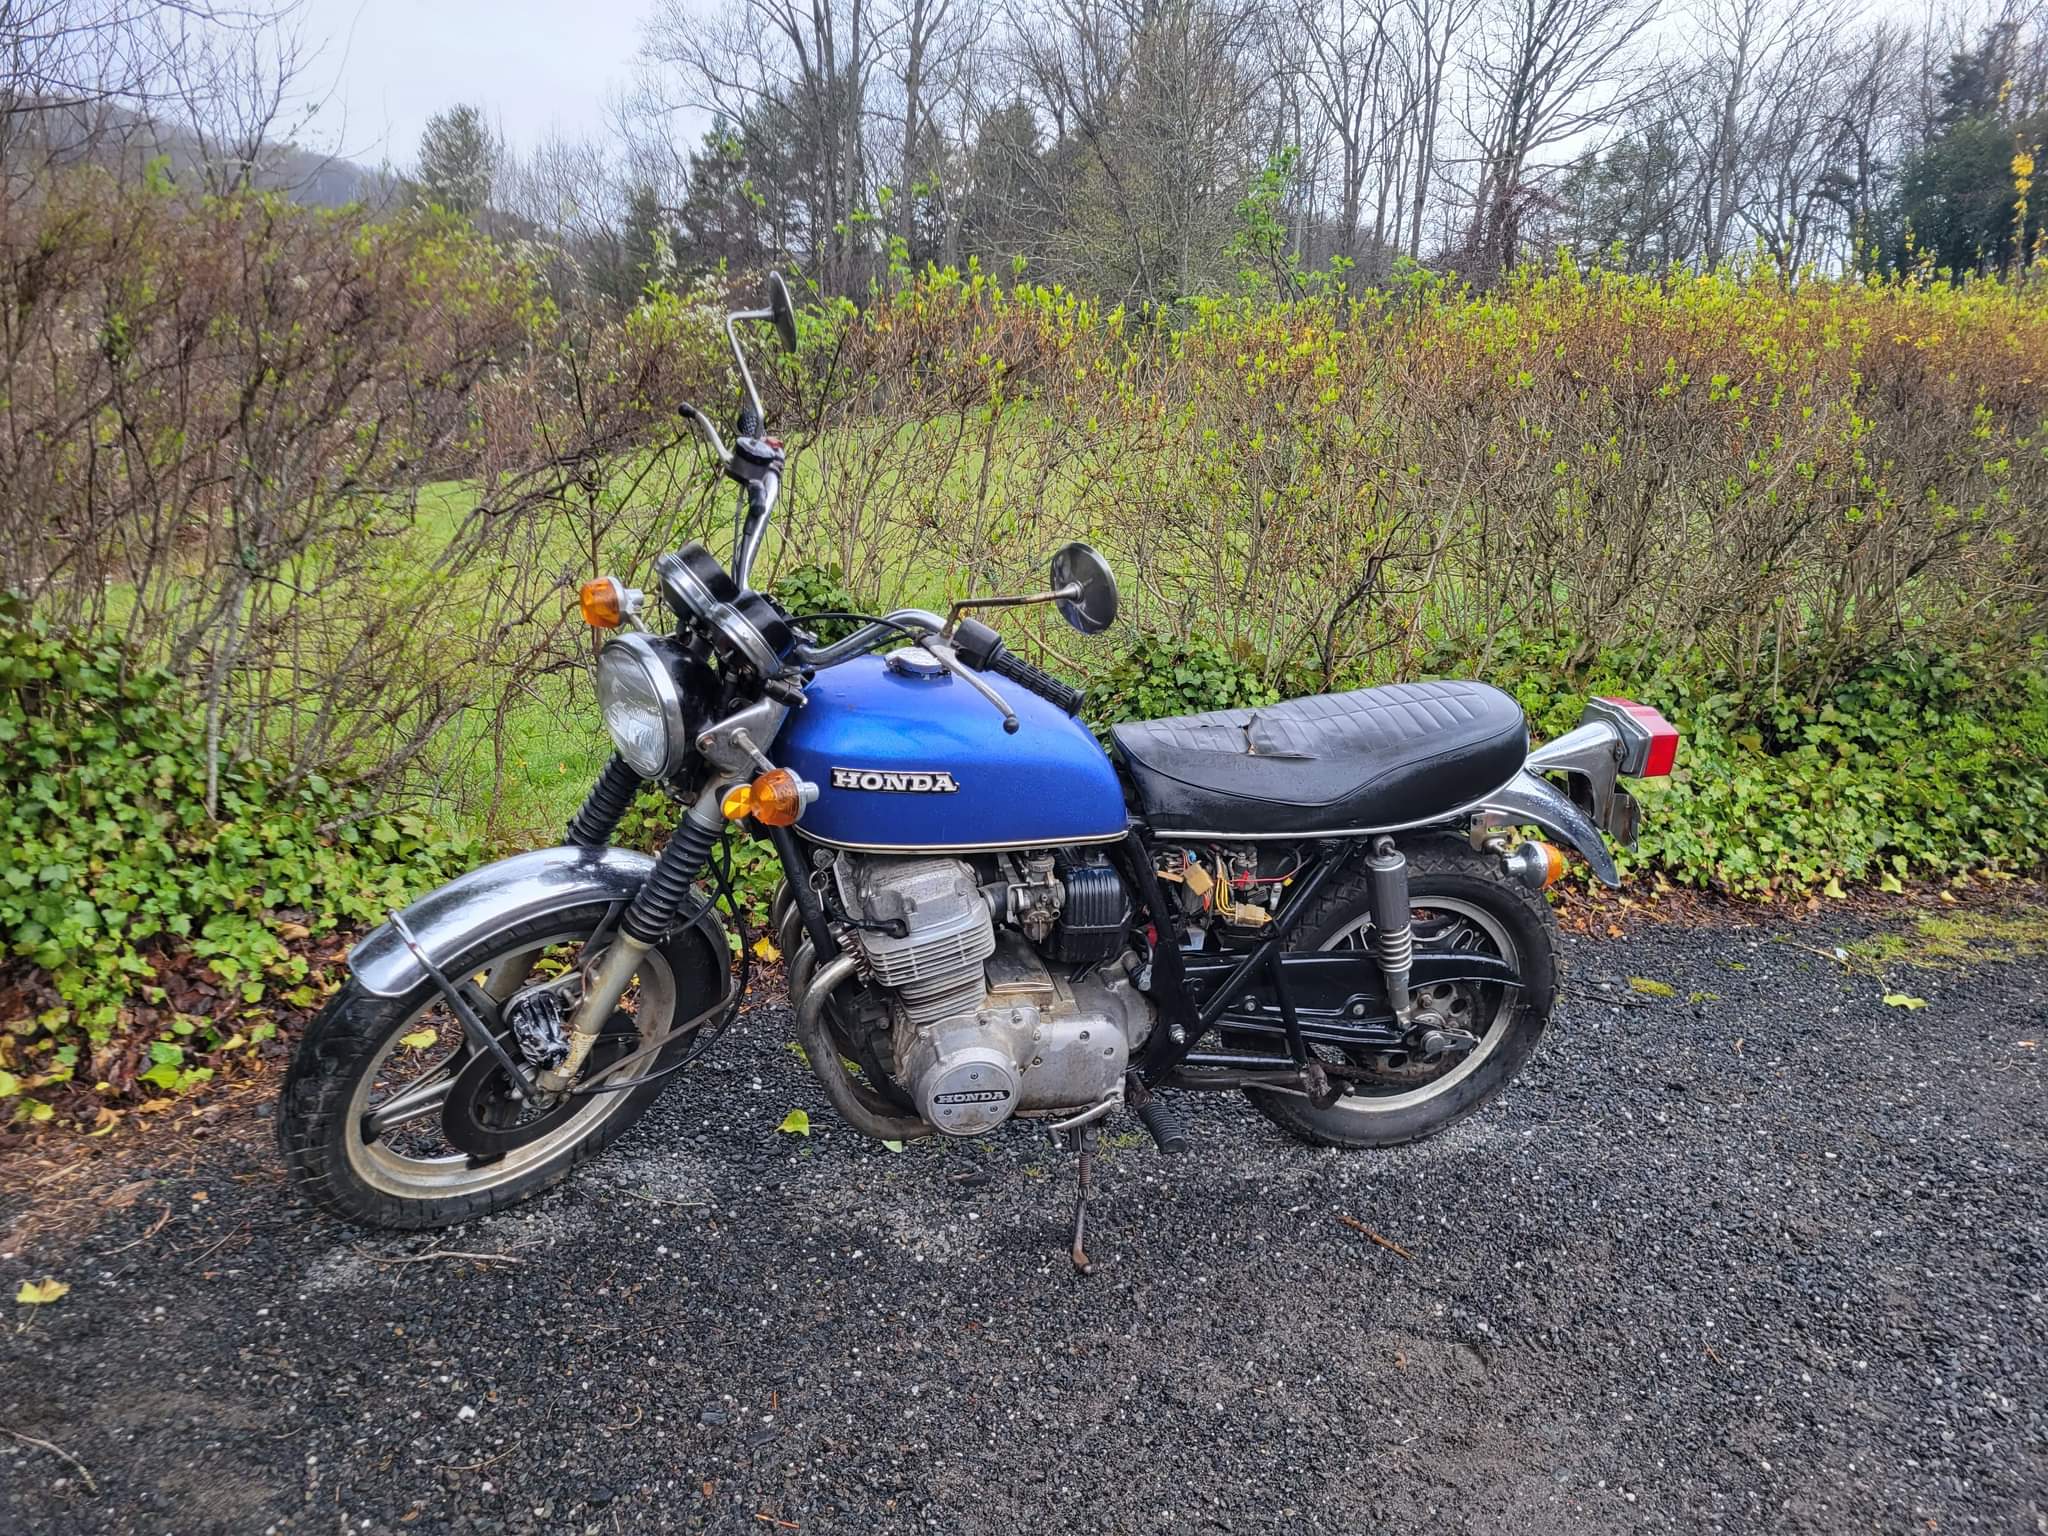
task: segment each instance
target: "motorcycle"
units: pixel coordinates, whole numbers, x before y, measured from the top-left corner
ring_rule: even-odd
[[[1573,851],[1604,884],[1619,884],[1606,839],[1633,841],[1641,811],[1623,781],[1670,773],[1678,732],[1651,707],[1594,697],[1576,728],[1533,752],[1515,700],[1475,680],[1407,683],[1112,727],[1108,752],[1083,722],[1083,693],[1014,653],[981,614],[1048,603],[1084,635],[1114,623],[1118,589],[1104,558],[1082,542],[1059,549],[1043,591],[965,597],[942,615],[909,607],[878,615],[789,613],[749,584],[784,478],[737,327],[762,320],[793,350],[796,321],[786,285],[771,275],[765,305],[725,320],[745,399],[730,446],[702,411],[683,406],[741,502],[730,570],[697,541],[655,561],[658,603],[609,576],[583,586],[582,616],[609,636],[595,658],[595,696],[616,751],[557,847],[522,853],[468,873],[392,916],[351,951],[349,979],[302,1037],[284,1088],[279,1135],[295,1185],[328,1211],[373,1227],[434,1228],[505,1208],[562,1179],[629,1128],[733,1020],[745,989],[719,908],[740,922],[726,858],[732,837],[765,838],[785,875],[770,912],[804,1058],[843,1122],[876,1140],[987,1136],[1014,1119],[1038,1120],[1079,1155],[1070,1253],[1083,1273],[1091,1151],[1105,1117],[1128,1109],[1166,1153],[1187,1150],[1176,1094],[1231,1090],[1303,1143],[1349,1149],[1392,1147],[1442,1131],[1497,1095],[1537,1047],[1557,996],[1556,923],[1544,896]],[[684,808],[658,858],[609,845],[623,815],[646,784],[663,786]],[[857,625],[829,644],[807,626]]]

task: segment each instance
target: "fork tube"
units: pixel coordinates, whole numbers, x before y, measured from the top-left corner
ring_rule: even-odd
[[[615,935],[595,964],[568,1026],[568,1054],[559,1066],[539,1076],[543,1089],[560,1092],[572,1083],[630,982],[642,958],[671,931],[724,826],[716,783],[697,798],[665,846],[654,869],[629,906]]]

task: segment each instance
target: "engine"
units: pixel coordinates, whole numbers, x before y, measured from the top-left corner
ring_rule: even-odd
[[[953,857],[877,857],[841,852],[830,867],[839,903],[890,1016],[891,1069],[927,1121],[945,1134],[968,1137],[993,1131],[1014,1113],[1076,1112],[1120,1095],[1131,1054],[1149,1036],[1154,1013],[1122,962],[1131,911],[1120,880],[1107,866],[1069,865],[1050,854],[994,857],[982,868]]]

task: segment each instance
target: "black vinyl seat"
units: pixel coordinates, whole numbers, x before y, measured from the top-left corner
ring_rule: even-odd
[[[1527,755],[1527,721],[1514,699],[1495,688],[1468,680],[1402,684],[1296,699],[1261,708],[1230,710],[1117,725],[1111,735],[1154,830],[1277,833],[1392,827],[1424,822],[1475,800],[1511,780]]]

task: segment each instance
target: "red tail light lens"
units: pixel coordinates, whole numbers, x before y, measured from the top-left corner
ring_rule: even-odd
[[[1596,698],[1588,702],[1582,719],[1602,719],[1614,725],[1621,734],[1624,750],[1620,773],[1630,777],[1667,777],[1674,765],[1679,739],[1678,730],[1656,708],[1623,698]]]

